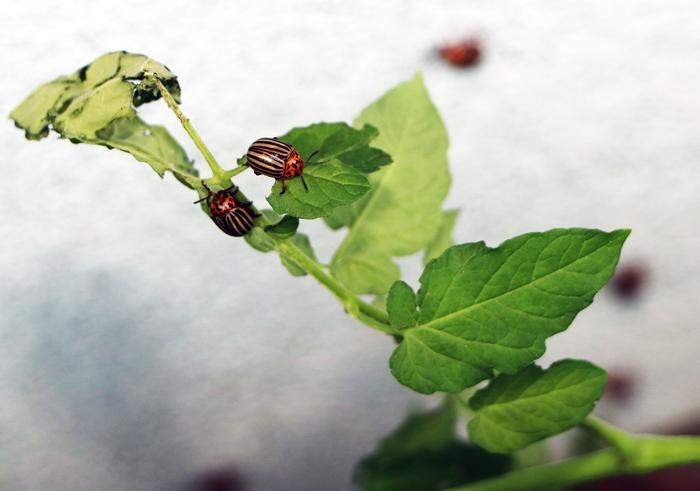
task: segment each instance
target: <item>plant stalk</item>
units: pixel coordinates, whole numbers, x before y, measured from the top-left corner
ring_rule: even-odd
[[[215,177],[222,179],[229,178],[241,171],[236,172],[235,174],[229,175],[231,171],[227,173],[218,163],[211,152],[202,139],[186,115],[180,110],[179,106],[172,95],[161,81],[154,74],[149,74],[148,78],[153,81],[158,88],[163,98],[171,109],[179,119],[183,127],[192,140],[204,157]]]
[[[374,329],[390,334],[396,334],[389,324],[388,315],[385,311],[363,301],[353,293],[325,272],[319,263],[305,254],[295,245],[289,241],[280,239],[274,239],[277,244],[277,251],[293,261],[323,285],[340,300],[348,313],[363,323]],[[213,181],[224,188],[231,182],[231,178],[248,169],[241,166],[228,171],[224,170],[218,163],[188,119],[180,109],[173,96],[157,77],[150,73],[149,78],[155,83],[167,104],[176,115],[187,133],[205,158],[214,175]],[[240,198],[246,200],[245,195],[239,191]],[[265,224],[264,219],[260,219]]]
[[[277,240],[277,248],[278,252],[292,260],[334,294],[343,305],[348,313],[362,322],[373,328],[388,334],[395,334],[394,330],[389,326],[388,314],[384,311],[359,299],[356,295],[325,272],[319,263],[305,254],[291,242],[284,240]]]
[[[610,448],[565,460],[517,470],[495,477],[464,486],[452,488],[447,491],[531,491],[568,486],[606,477],[627,474],[643,474],[664,468],[688,464],[700,463],[700,438],[680,436],[634,436],[625,434],[626,438],[634,441],[633,451],[629,453],[622,459],[617,448]],[[613,428],[618,434],[623,432]]]

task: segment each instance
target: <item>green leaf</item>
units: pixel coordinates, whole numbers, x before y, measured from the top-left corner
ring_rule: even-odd
[[[371,188],[365,175],[335,159],[319,163],[315,162],[305,167],[303,175],[308,187],[308,191],[303,187],[301,179],[297,177],[287,181],[287,191],[281,195],[282,188],[281,181],[276,181],[267,200],[275,211],[280,214],[289,214],[300,218],[313,219],[329,214],[335,207],[350,203],[364,195]]]
[[[451,404],[444,404],[435,410],[410,416],[395,430],[381,441],[374,452],[363,459],[356,468],[352,480],[360,489],[378,491],[428,491],[445,489],[449,487],[461,485],[505,472],[510,467],[510,461],[507,457],[491,454],[477,447],[458,441],[455,434],[456,415]]]
[[[378,136],[378,130],[370,125],[366,125],[360,129],[353,128],[345,123],[339,122],[335,123],[318,123],[305,127],[295,128],[278,138],[294,146],[303,158],[307,158],[318,150],[318,155],[313,157],[312,162],[317,163],[335,159],[363,173],[371,173],[392,162],[391,157],[379,149],[370,147],[369,143]]]
[[[502,474],[508,471],[511,466],[511,461],[507,456],[489,453],[476,446],[458,441],[454,441],[437,450],[426,450],[398,457],[368,456],[359,463],[353,475],[353,483],[365,491],[436,491],[448,489]]]
[[[276,243],[260,226],[255,226],[244,238],[251,247],[261,252],[265,253],[273,251],[276,247]],[[282,218],[272,210],[266,209],[260,210],[260,212],[268,223],[273,225],[280,222]]]
[[[629,234],[629,230],[618,230],[610,233],[585,229],[556,229],[547,232],[526,234],[506,241],[497,248],[489,248],[482,242],[453,246],[441,256],[428,264],[420,279],[418,324],[402,331],[403,340],[395,350],[390,361],[391,370],[399,382],[421,393],[440,391],[455,393],[493,376],[493,370],[513,374],[545,353],[545,339],[566,329],[578,313],[589,305],[597,291],[608,282],[617,263],[622,245]]]
[[[453,235],[453,231],[459,212],[457,209],[444,211],[440,225],[436,234],[427,245],[424,252],[423,262],[425,266],[431,260],[439,256],[448,248],[454,244]]]
[[[130,153],[138,160],[147,163],[162,177],[167,170],[177,171],[176,176],[180,173],[196,176],[197,172],[183,149],[164,127],[148,124],[137,117],[117,118],[97,133],[98,141],[104,145]]]
[[[316,261],[316,257],[307,235],[298,233],[288,239],[293,243],[306,255]],[[292,275],[297,277],[304,276],[307,274],[305,270],[299,266],[295,261],[280,253],[280,259],[282,263]]]
[[[368,293],[378,295],[386,293],[394,282],[400,279],[400,271],[398,266],[389,259],[374,255],[356,254],[331,264],[331,274],[344,285],[350,285],[350,289],[356,293]]]
[[[394,88],[364,110],[355,121],[356,127],[369,124],[379,129],[379,135],[373,144],[390,155],[394,163],[370,175],[373,191],[361,210],[357,210],[348,233],[332,259],[333,269],[338,278],[357,279],[357,282],[345,284],[354,291],[365,293],[375,292],[386,293],[390,285],[381,274],[391,266],[379,264],[379,258],[387,264],[392,257],[412,254],[426,247],[436,234],[442,220],[442,204],[451,183],[447,165],[447,135],[441,119],[429,97],[421,76],[417,75],[412,79]],[[378,268],[377,283],[372,285],[355,275],[345,274],[343,269],[354,264],[352,258],[359,255],[374,257]]]
[[[299,219],[290,215],[286,215],[277,223],[265,227],[266,232],[274,237],[283,239],[291,237],[295,234],[299,224]]]
[[[437,450],[455,440],[456,412],[452,404],[445,402],[433,410],[409,415],[404,422],[380,442],[376,451],[386,456],[395,456],[408,454],[423,450]]]
[[[28,139],[39,139],[48,135],[50,128],[75,143],[86,143],[102,145],[122,150],[132,154],[136,159],[147,163],[162,177],[165,171],[172,171],[179,180],[191,187],[197,183],[197,173],[181,147],[163,127],[149,125],[137,117],[135,107],[160,97],[157,87],[145,76],[153,72],[179,101],[180,88],[175,75],[163,65],[145,56],[121,51],[103,55],[71,75],[58,78],[39,87],[26,98],[10,115],[18,127],[24,129]]]
[[[372,195],[371,191],[351,204],[337,207],[328,215],[323,217],[324,221],[331,229],[335,230],[352,225],[358,216],[359,216]]]
[[[411,287],[403,281],[397,281],[390,288],[387,300],[387,306],[391,326],[397,329],[402,329],[415,326],[417,321],[417,301],[416,296]]]
[[[470,400],[470,404],[477,414],[468,424],[470,440],[491,452],[506,453],[520,449],[532,443],[555,435],[575,426],[588,415],[602,394],[607,379],[605,371],[586,361],[576,360],[561,360],[545,371],[533,364],[515,375],[501,374],[491,381],[487,387],[478,391]]]

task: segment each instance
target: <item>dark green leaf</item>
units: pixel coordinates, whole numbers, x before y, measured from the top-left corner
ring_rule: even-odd
[[[297,233],[288,240],[295,244],[304,254],[316,261],[316,257],[307,235],[299,233]],[[295,261],[280,253],[280,259],[282,263],[293,276],[304,276],[307,274],[305,270],[299,266]]]
[[[357,466],[353,476],[353,483],[365,491],[439,491],[481,480],[507,472],[511,466],[511,460],[506,456],[489,453],[475,446],[457,440],[437,450],[426,450],[399,457],[370,456],[362,460]]]
[[[487,387],[478,391],[469,401],[476,414],[468,426],[471,441],[492,452],[507,453],[520,449],[534,442],[556,435],[580,423],[590,412],[602,394],[606,381],[605,371],[586,361],[576,360],[564,360],[553,364],[549,369],[543,370],[534,364],[514,375],[501,374],[491,381]]]
[[[346,284],[351,290],[362,293],[378,292],[386,293],[391,284],[381,273],[390,269],[388,264],[380,265],[379,259],[389,263],[394,256],[410,255],[426,247],[436,234],[442,220],[442,203],[447,194],[450,178],[447,163],[447,135],[439,114],[430,99],[421,77],[419,74],[412,79],[395,87],[364,110],[355,122],[355,126],[372,125],[380,131],[373,144],[390,155],[394,163],[370,175],[372,186],[371,197],[353,210],[350,230],[332,259],[333,270],[338,277],[357,279],[359,282]],[[375,258],[377,284],[370,284],[363,278],[342,272],[343,268],[355,265],[352,258],[357,255],[370,256]],[[335,226],[343,222],[334,216],[332,222]]]
[[[441,391],[455,393],[493,376],[493,370],[513,374],[545,353],[545,339],[566,329],[578,313],[590,304],[598,290],[608,282],[617,263],[622,245],[630,232],[626,229],[609,233],[585,229],[556,229],[548,232],[526,234],[507,241],[494,249],[485,246],[483,242],[453,246],[438,258],[430,262],[420,278],[421,286],[418,295],[419,312],[417,326],[402,330],[403,340],[393,353],[390,362],[392,372],[398,381],[422,393]]]
[[[295,234],[299,224],[299,219],[290,215],[286,215],[276,224],[266,226],[265,231],[274,237],[283,239],[291,237]]]
[[[364,174],[334,159],[320,163],[314,163],[305,167],[303,175],[308,187],[308,192],[302,184],[301,178],[297,177],[287,181],[287,191],[281,195],[282,188],[281,181],[276,181],[267,200],[278,214],[288,214],[301,218],[311,219],[328,215],[336,207],[351,203],[365,194],[371,188]]]
[[[255,226],[249,233],[244,236],[244,238],[249,245],[258,251],[266,253],[274,250],[276,246],[275,242],[261,227]],[[266,209],[260,211],[269,224],[277,224],[282,218],[272,210]]]
[[[333,159],[339,160],[343,163],[363,173],[370,173],[391,162],[391,157],[379,149],[370,147],[370,142],[378,136],[378,130],[370,125],[366,125],[361,129],[355,129],[345,123],[318,123],[305,127],[294,128],[286,134],[279,137],[279,139],[293,145],[305,160],[317,150],[317,155],[313,157],[312,162],[319,163]]]
[[[362,460],[356,468],[353,478],[354,483],[364,490],[381,491],[426,491],[441,490],[505,472],[510,464],[509,458],[491,454],[474,446],[458,441],[455,432],[456,414],[451,404],[444,404],[432,411],[412,415],[395,430],[381,441],[374,452]]]
[[[387,306],[391,326],[397,329],[402,329],[415,326],[417,319],[417,302],[415,293],[409,285],[402,281],[397,281],[392,286],[389,292],[387,300]]]

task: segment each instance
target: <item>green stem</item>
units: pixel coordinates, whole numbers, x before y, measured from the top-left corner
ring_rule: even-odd
[[[183,127],[204,157],[215,177],[223,179],[227,178],[227,173],[218,163],[189,120],[180,109],[175,99],[162,82],[154,75],[147,76],[153,81],[158,88],[163,98],[171,109],[179,119]]]
[[[276,239],[278,252],[291,259],[328,289],[341,301],[348,313],[370,327],[389,334],[395,334],[395,330],[390,327],[387,313],[380,309],[363,301],[349,290],[339,283],[324,271],[319,263],[305,254],[291,242]],[[242,166],[226,171],[218,163],[188,119],[180,109],[173,96],[157,77],[151,74],[149,78],[155,83],[167,104],[176,115],[187,133],[205,158],[215,177],[206,181],[225,188],[234,176],[245,171],[248,167]],[[267,222],[262,218],[257,221],[259,227]],[[239,189],[239,196],[242,200],[246,199],[244,194]]]
[[[389,325],[388,314],[382,310],[361,300],[353,293],[325,272],[321,266],[292,243],[285,240],[277,240],[277,251],[293,261],[328,289],[343,305],[348,313],[370,327],[389,334],[396,333]]]
[[[579,425],[590,434],[595,437],[606,443],[618,451],[619,455],[626,459],[633,455],[635,451],[636,439],[631,435],[623,431],[592,415],[588,415]]]
[[[628,454],[625,459],[621,459],[617,449],[611,448],[598,451],[582,456],[561,461],[517,470],[492,478],[461,487],[452,488],[448,491],[532,491],[573,485],[605,477],[626,474],[642,474],[669,467],[700,462],[700,438],[692,437],[633,436],[625,434],[626,437],[634,441],[633,451]]]

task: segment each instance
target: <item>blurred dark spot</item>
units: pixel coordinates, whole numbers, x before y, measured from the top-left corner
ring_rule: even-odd
[[[619,402],[621,403],[628,402],[634,395],[636,387],[636,378],[630,371],[620,370],[611,370],[608,374],[608,378],[604,393],[604,397],[615,402]]]
[[[613,293],[619,298],[625,301],[631,301],[637,299],[643,288],[648,280],[649,273],[647,267],[641,263],[630,263],[619,266],[611,281],[610,286]]]
[[[666,469],[641,476],[623,476],[606,479],[592,483],[577,487],[577,491],[700,491],[700,466],[686,466]]]
[[[191,485],[188,489],[191,491],[243,491],[246,487],[246,483],[237,467],[233,465],[229,465],[211,469],[201,473],[193,479]]]
[[[482,57],[482,44],[477,38],[469,38],[464,40],[442,44],[437,50],[442,59],[453,66],[463,68],[472,67],[479,63]]]

